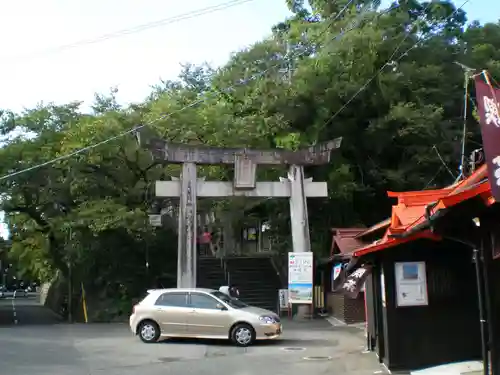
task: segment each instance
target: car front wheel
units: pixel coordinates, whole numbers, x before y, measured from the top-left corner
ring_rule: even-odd
[[[231,341],[238,346],[245,347],[253,344],[256,336],[253,327],[247,324],[242,323],[236,325],[231,332]]]
[[[157,342],[160,336],[160,329],[157,323],[149,320],[141,323],[138,330],[138,334],[141,340],[145,343],[152,343]]]

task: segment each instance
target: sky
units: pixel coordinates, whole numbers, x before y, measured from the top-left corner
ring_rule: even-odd
[[[118,100],[123,103],[139,102],[150,93],[150,87],[161,79],[174,79],[179,72],[181,63],[196,63],[209,62],[215,66],[223,64],[232,53],[269,35],[271,27],[289,15],[285,0],[256,0],[224,10],[115,38],[109,38],[97,43],[80,43],[80,41],[98,38],[103,35],[172,17],[227,2],[228,0],[20,0],[0,2],[0,108],[21,111],[25,108],[30,108],[41,102],[54,102],[60,104],[76,100],[83,101],[87,108],[96,92],[105,93],[112,87],[118,87]],[[469,19],[478,19],[483,22],[496,21],[500,16],[500,0],[471,0],[464,8],[469,14]],[[58,48],[70,44],[75,48]],[[5,235],[5,229],[0,229],[0,235]]]
[[[152,22],[228,2],[228,0],[84,0],[23,0],[0,2],[0,32],[1,37],[0,64],[0,107],[18,110],[35,105],[40,101],[61,103],[73,100],[91,101],[95,92],[108,92],[111,87],[118,86],[118,99],[125,103],[142,100],[149,94],[151,85],[159,82],[160,78],[175,78],[180,69],[180,62],[200,63],[207,61],[215,65],[223,64],[231,53],[261,39],[270,32],[271,26],[286,17],[288,13],[284,0],[256,0],[224,10],[132,34],[57,52],[48,52],[60,46],[95,38],[105,34]]]

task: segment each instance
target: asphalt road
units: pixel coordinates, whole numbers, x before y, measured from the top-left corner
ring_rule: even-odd
[[[285,322],[283,338],[276,341],[260,343],[248,348],[235,347],[226,342],[183,340],[169,340],[155,344],[144,344],[130,332],[127,324],[77,324],[71,325],[60,323],[56,315],[37,305],[36,299],[21,299],[0,301],[0,348],[0,375],[130,375],[139,373],[143,375],[258,375],[271,374],[275,375],[336,374],[370,375],[381,370],[373,354],[363,354],[363,332],[355,328],[333,327],[326,321]],[[303,357],[327,357],[313,360]],[[14,313],[14,309],[19,323],[15,324]],[[288,346],[299,350],[285,350]]]
[[[60,322],[60,320],[58,316],[48,309],[39,305],[37,295],[33,294],[26,297],[21,297],[15,298],[9,297],[0,299],[0,326],[21,325],[45,325],[56,324]]]

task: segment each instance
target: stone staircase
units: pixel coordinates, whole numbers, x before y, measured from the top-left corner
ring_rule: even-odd
[[[239,289],[240,295],[239,299],[250,305],[270,310],[276,312],[278,304],[278,292],[280,288],[280,279],[269,257],[235,257],[233,258],[226,258],[226,266],[229,273],[229,283],[236,286]]]
[[[224,268],[224,264],[221,259],[210,257],[200,257],[197,261],[197,287],[202,288],[208,288],[217,290],[222,286],[227,284],[226,276]]]

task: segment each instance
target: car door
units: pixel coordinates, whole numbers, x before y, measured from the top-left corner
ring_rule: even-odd
[[[187,313],[192,310],[188,306],[188,293],[184,292],[167,292],[160,295],[156,301],[153,309],[154,309],[153,313],[155,321],[157,321],[161,329],[163,335],[181,336],[186,333],[186,319]]]
[[[228,337],[228,334],[231,323],[231,312],[225,307],[221,309],[221,303],[211,295],[203,293],[191,292],[190,294],[189,303],[190,311],[187,316],[187,331],[190,336],[195,336]]]

